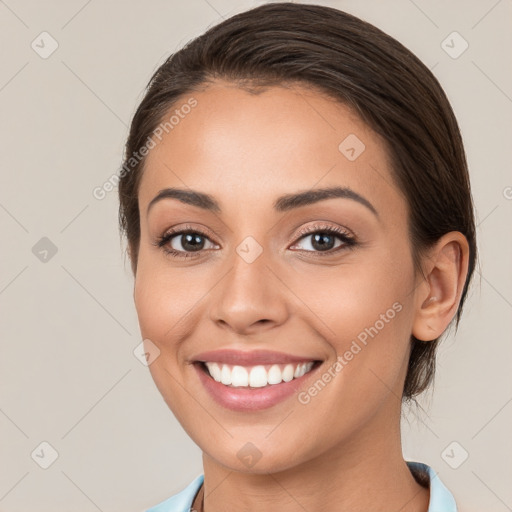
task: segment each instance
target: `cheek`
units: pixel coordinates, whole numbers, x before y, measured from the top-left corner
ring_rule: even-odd
[[[404,361],[408,356],[409,338],[412,326],[412,296],[409,292],[413,281],[412,267],[405,259],[399,262],[390,253],[380,252],[378,261],[359,266],[355,265],[339,276],[339,286],[332,286],[335,280],[325,277],[321,283],[317,281],[315,286],[323,287],[328,293],[317,294],[317,304],[323,304],[321,316],[329,328],[325,336],[336,351],[338,358],[342,358],[344,382],[359,391],[376,386],[383,386],[381,380],[390,387],[401,383],[396,381],[403,369]]]
[[[400,307],[394,304],[399,303],[403,308],[409,286],[409,278],[406,271],[398,272],[391,265],[388,271],[382,263],[378,265],[355,266],[348,268],[335,277],[326,275],[320,279],[315,279],[316,294],[311,288],[309,297],[316,295],[314,301],[321,312],[321,316],[332,330],[330,338],[339,338],[356,337],[360,334],[364,340],[364,333],[376,323],[379,331],[389,331],[387,326],[395,322],[400,316],[397,311]],[[319,289],[324,292],[318,293]]]
[[[184,370],[180,355],[180,341],[187,336],[187,314],[193,305],[188,302],[198,301],[190,296],[189,289],[185,290],[183,280],[174,281],[156,261],[151,261],[142,254],[139,257],[138,268],[135,280],[134,299],[141,335],[144,340],[149,340],[159,349],[159,355],[148,367],[152,378],[157,388],[170,409],[180,422],[184,420],[183,416],[190,405],[187,401],[187,393],[183,393],[182,383],[184,379]]]
[[[173,274],[167,266],[154,256],[146,255],[143,250],[139,257],[137,274],[135,279],[134,300],[142,336],[149,339],[158,346],[161,351],[169,352],[172,347],[185,333],[184,327],[187,322],[187,316],[200,297],[199,291],[189,279],[183,279],[183,273],[178,271]]]

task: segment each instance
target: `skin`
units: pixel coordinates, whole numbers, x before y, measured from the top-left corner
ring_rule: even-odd
[[[203,451],[205,511],[308,510],[427,512],[430,492],[416,483],[402,457],[400,434],[401,399],[408,359],[410,334],[427,341],[440,336],[456,313],[467,271],[468,247],[465,237],[457,232],[447,233],[424,258],[425,277],[415,274],[407,232],[408,205],[393,181],[384,141],[345,106],[304,87],[272,87],[256,96],[225,82],[218,81],[194,95],[199,104],[149,152],[139,191],[141,236],[134,296],[142,336],[158,347],[161,355],[148,367],[161,394],[185,430]],[[295,395],[271,408],[254,412],[234,412],[213,402],[199,380],[191,361],[201,351],[225,348],[245,350],[267,349],[324,360],[317,378],[336,363],[362,331],[371,326],[398,301],[403,307],[309,403],[301,404]],[[273,210],[273,202],[280,195],[329,186],[349,187],[371,202],[379,216],[352,199],[333,198],[281,214]],[[204,249],[190,258],[173,258],[153,243],[170,228],[186,226],[207,231]],[[312,236],[297,236],[298,229],[319,223],[347,230],[356,236],[357,246],[328,254],[312,247]],[[147,213],[148,203],[165,187],[188,188],[213,195],[222,209],[215,214],[173,199],[161,200]],[[366,148],[355,161],[349,161],[337,147],[350,134],[356,134]],[[249,265],[235,250],[247,236],[252,236],[264,251]],[[262,456],[250,469],[236,454],[250,441]],[[179,234],[172,240],[173,248],[184,251]]]

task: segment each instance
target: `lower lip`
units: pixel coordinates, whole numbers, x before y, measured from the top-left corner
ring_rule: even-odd
[[[230,387],[214,380],[202,367],[201,363],[195,363],[194,366],[203,385],[217,403],[226,408],[238,411],[255,411],[269,408],[283,401],[298,391],[304,384],[306,380],[317,370],[320,365],[316,366],[306,374],[290,381],[258,388],[239,387]]]

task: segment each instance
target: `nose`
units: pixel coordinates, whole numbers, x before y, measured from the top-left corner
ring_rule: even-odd
[[[270,267],[264,251],[256,260],[249,263],[237,254],[234,254],[232,266],[227,272],[214,289],[215,293],[211,293],[210,319],[219,327],[230,330],[240,335],[254,333],[273,328],[285,322],[289,314],[287,299],[290,293],[288,289],[276,276],[275,272]]]

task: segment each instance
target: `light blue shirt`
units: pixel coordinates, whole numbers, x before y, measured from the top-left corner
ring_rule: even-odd
[[[457,512],[456,504],[452,495],[431,467],[423,463],[407,461],[408,466],[418,470],[427,471],[430,481],[430,498],[428,512]],[[194,479],[184,490],[153,507],[144,512],[190,512],[195,497],[204,480],[204,475],[202,474]]]

